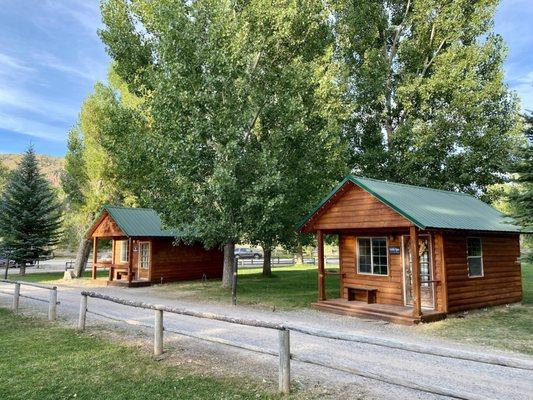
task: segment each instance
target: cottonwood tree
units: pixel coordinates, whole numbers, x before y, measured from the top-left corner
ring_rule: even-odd
[[[115,153],[109,150],[117,138],[138,127],[132,127],[133,122],[132,113],[123,103],[125,99],[130,99],[126,93],[120,92],[118,87],[96,83],[94,90],[83,103],[77,125],[70,131],[65,162],[65,171],[61,179],[62,187],[66,195],[67,202],[66,225],[68,235],[77,239],[78,247],[74,269],[79,278],[85,269],[91,248],[91,242],[85,238],[86,231],[104,204],[122,204],[133,205],[137,204],[137,198],[131,189],[125,182],[125,174],[119,165],[120,161],[116,159]],[[111,70],[110,77],[114,76]],[[127,172],[133,176],[132,171]]]
[[[512,185],[508,197],[510,213],[514,220],[521,226],[523,231],[529,233],[524,236],[531,247],[531,232],[533,232],[533,113],[530,112],[524,116],[526,141],[520,150],[516,161],[510,169],[512,173]],[[533,253],[529,252],[524,255],[524,260],[528,262],[533,262]]]
[[[312,99],[322,90],[329,94],[331,82],[325,64],[328,34],[319,1],[304,1],[300,12],[295,2],[272,3],[257,0],[244,3],[209,0],[188,1],[168,0],[159,2],[110,0],[102,2],[104,28],[100,34],[115,64],[115,71],[127,84],[129,90],[145,100],[141,106],[149,117],[149,130],[128,142],[140,151],[137,162],[142,158],[146,163],[144,186],[152,204],[162,215],[165,222],[190,240],[200,239],[207,247],[225,243],[223,286],[230,286],[234,255],[234,245],[238,240],[249,237],[262,243],[269,248],[278,240],[279,233],[266,235],[266,229],[273,220],[272,215],[282,208],[285,214],[279,216],[283,224],[271,226],[278,230],[288,228],[285,206],[295,204],[287,198],[288,187],[298,181],[297,172],[286,174],[288,167],[307,168],[312,171],[301,174],[298,184],[310,191],[308,176],[315,174],[318,146],[326,159],[334,141],[329,135],[332,127],[324,116],[329,112]],[[256,218],[262,225],[252,232],[247,214],[251,209],[263,213]],[[260,199],[274,207],[257,210]],[[313,144],[297,146],[301,139]],[[280,168],[278,178],[272,168]],[[324,175],[331,177],[329,166]],[[280,186],[275,179],[283,180]]]
[[[347,97],[352,104],[351,115],[344,128],[353,149],[352,165],[356,172],[369,176],[447,189],[458,189],[480,194],[487,186],[501,181],[503,172],[515,149],[519,130],[517,100],[503,82],[503,63],[506,51],[502,38],[492,31],[494,11],[500,1],[494,0],[378,0],[347,1],[339,0],[333,2],[332,10],[338,44],[338,54],[345,66],[345,80],[348,86]]]
[[[58,242],[59,230],[61,223],[61,207],[56,193],[39,170],[37,160],[32,147],[30,146],[17,167],[10,175],[0,197],[0,234],[3,250],[9,253],[11,259],[16,261],[20,267],[20,274],[24,275],[28,264],[34,262],[50,252],[50,248]]]

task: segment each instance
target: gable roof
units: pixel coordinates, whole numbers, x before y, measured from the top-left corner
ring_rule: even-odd
[[[298,226],[298,230],[302,229],[311,218],[345,185],[350,182],[358,186],[403,216],[421,229],[431,228],[507,232],[519,232],[521,228],[511,223],[512,220],[487,204],[468,194],[377,180],[349,175],[310,213],[306,217]]]
[[[155,210],[146,208],[131,208],[105,205],[103,208],[99,218],[91,230],[92,232],[99,223],[104,213],[107,212],[126,236],[131,237],[139,237],[143,236],[150,237],[173,237],[177,235],[168,230],[163,230],[161,219]]]

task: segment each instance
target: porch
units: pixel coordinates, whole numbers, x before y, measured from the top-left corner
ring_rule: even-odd
[[[366,318],[383,320],[399,324],[408,325],[412,325],[424,322],[431,322],[441,320],[446,318],[446,313],[428,309],[423,309],[423,313],[418,316],[413,315],[413,307],[376,303],[369,304],[362,301],[349,300],[342,298],[319,301],[312,304],[313,308],[318,310],[325,311],[341,315],[353,316]]]

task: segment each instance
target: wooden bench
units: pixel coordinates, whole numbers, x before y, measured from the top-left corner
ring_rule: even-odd
[[[347,288],[348,296],[348,301],[355,301],[356,299],[356,293],[359,292],[364,292],[366,295],[366,302],[367,304],[371,304],[376,303],[376,297],[377,289],[368,287],[353,285],[349,285],[344,285],[344,287]]]

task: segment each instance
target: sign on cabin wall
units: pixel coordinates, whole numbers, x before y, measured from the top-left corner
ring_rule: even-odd
[[[400,247],[398,246],[389,246],[389,254],[393,255],[397,255],[400,254]]]

